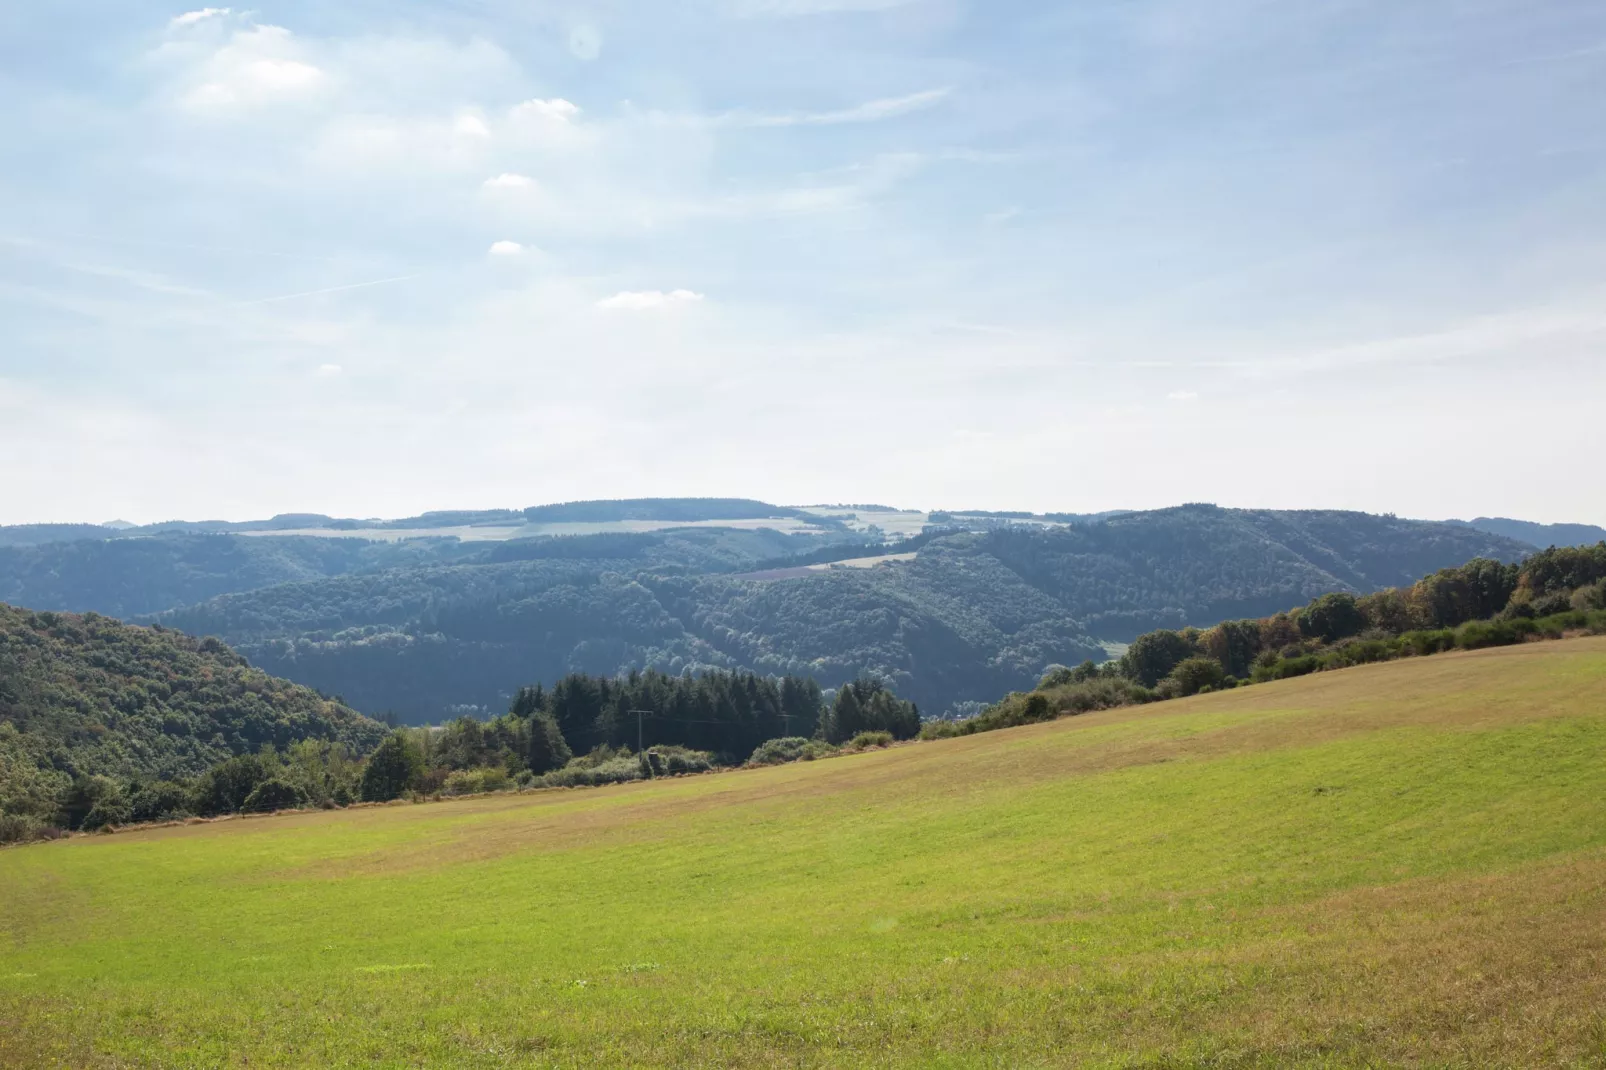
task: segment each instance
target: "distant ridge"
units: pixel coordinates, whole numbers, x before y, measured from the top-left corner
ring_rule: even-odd
[[[1593,545],[1606,539],[1606,528],[1585,524],[1566,523],[1544,524],[1507,518],[1478,517],[1470,521],[1451,520],[1446,522],[1473,528],[1488,533],[1528,543],[1536,547]]]

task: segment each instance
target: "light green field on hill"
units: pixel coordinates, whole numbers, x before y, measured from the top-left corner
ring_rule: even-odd
[[[1050,724],[807,764],[637,785],[237,821],[65,841],[0,851],[0,1066],[340,1066],[1149,1067],[1606,1066],[1606,639],[1580,639],[1397,662]]]

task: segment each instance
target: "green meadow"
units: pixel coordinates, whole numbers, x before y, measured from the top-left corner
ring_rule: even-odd
[[[808,763],[630,785],[225,821],[67,840],[0,851],[0,1065],[86,1067],[1179,1067],[1606,1066],[1606,639],[1588,638],[1406,660],[1011,730]]]

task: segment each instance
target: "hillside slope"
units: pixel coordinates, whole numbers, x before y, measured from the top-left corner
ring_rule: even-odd
[[[0,852],[0,1051],[3,1065],[183,1065],[228,1056],[253,1066],[357,1065],[379,1054],[399,1066],[1165,1067],[1586,1066],[1599,1058],[1606,975],[1606,639],[1582,639],[1389,663],[1137,709],[821,762],[584,792],[554,792],[123,834]]]
[[[93,774],[140,778],[189,777],[232,755],[311,738],[341,741],[362,752],[383,737],[384,727],[306,688],[256,670],[216,639],[200,640],[168,630],[132,627],[102,616],[38,613],[0,604],[0,760],[36,767],[53,780]]]
[[[1606,529],[1595,525],[1566,523],[1544,524],[1506,518],[1479,517],[1465,523],[1470,527],[1493,534],[1529,543],[1539,548],[1554,546],[1586,546],[1606,541]]]
[[[1467,528],[1351,513],[1289,513],[1188,506],[1057,528],[1023,527],[934,537],[909,561],[757,581],[729,575],[766,545],[755,532],[681,532],[502,544],[487,559],[533,558],[342,577],[224,597],[159,618],[187,632],[220,635],[268,671],[341,695],[368,712],[391,710],[411,721],[440,720],[464,706],[499,712],[517,686],[575,671],[604,674],[651,666],[671,672],[707,667],[812,675],[829,688],[862,673],[878,674],[930,713],[1030,685],[1049,664],[1103,657],[1100,640],[1126,640],[1155,627],[1210,624],[1227,617],[1275,612],[1333,590],[1369,591],[1482,555],[1514,560],[1529,547]]]

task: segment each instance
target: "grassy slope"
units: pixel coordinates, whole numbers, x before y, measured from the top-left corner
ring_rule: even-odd
[[[1606,1050],[1606,639],[1582,639],[1371,666],[1151,707],[805,765],[608,789],[245,821],[69,841],[0,853],[0,1065],[334,1065],[1147,1066],[1604,1065]]]

